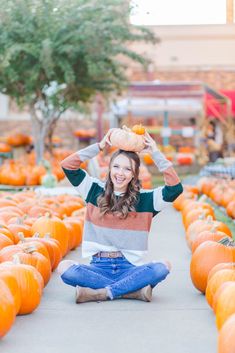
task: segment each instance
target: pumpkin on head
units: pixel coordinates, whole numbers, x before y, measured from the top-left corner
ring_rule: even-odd
[[[112,133],[110,137],[110,141],[112,145],[120,149],[128,151],[139,152],[143,150],[145,146],[144,139],[144,134],[138,134],[132,131],[124,125],[123,127],[119,129],[115,129]]]

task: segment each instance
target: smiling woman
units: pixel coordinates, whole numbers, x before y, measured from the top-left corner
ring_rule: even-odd
[[[139,25],[188,25],[211,24],[226,24],[226,0],[187,0],[132,0],[131,2],[132,10],[130,19],[132,24]]]
[[[111,145],[111,136],[116,129],[110,129],[100,142],[89,146],[73,154],[61,162],[62,166],[66,175],[79,194],[85,199],[87,204],[82,247],[82,256],[91,258],[90,265],[80,264],[66,259],[59,264],[58,271],[62,279],[66,284],[76,287],[76,303],[91,301],[111,300],[119,298],[143,300],[147,302],[151,301],[153,288],[169,274],[171,267],[168,261],[151,262],[145,263],[144,258],[147,253],[148,243],[148,235],[153,217],[175,200],[182,191],[182,185],[172,165],[158,149],[156,143],[146,131],[143,136],[143,149],[151,154],[158,169],[164,174],[165,185],[148,191],[141,189],[139,174],[140,161],[138,153],[120,149],[113,153],[109,166],[108,176],[105,183],[88,175],[85,171],[80,168],[82,161],[95,157],[102,150]]]

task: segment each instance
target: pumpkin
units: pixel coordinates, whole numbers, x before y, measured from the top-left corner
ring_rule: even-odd
[[[0,280],[4,282],[10,290],[11,293],[13,298],[15,310],[15,315],[17,315],[19,311],[21,304],[21,293],[18,284],[17,280],[11,272],[11,271],[7,269],[1,268],[0,273]]]
[[[218,353],[230,353],[235,352],[235,314],[232,314],[226,321],[219,332],[218,339]]]
[[[35,252],[36,248],[28,246],[23,249],[23,251],[17,254],[21,264],[24,264],[31,265],[37,269],[42,276],[43,278],[44,284],[44,288],[48,282],[51,276],[51,265],[50,260],[49,260],[44,256],[40,253],[36,251]],[[10,257],[9,260],[11,260]]]
[[[145,129],[140,123],[139,125],[135,125],[132,127],[132,131],[137,134],[140,135],[144,135],[145,133]]]
[[[219,286],[219,287],[215,293],[213,297],[212,307],[215,314],[216,314],[216,311],[218,299],[223,291],[224,291],[225,288],[229,287],[231,283],[234,283],[234,281],[227,281],[223,283]]]
[[[68,247],[69,237],[67,229],[65,225],[62,220],[61,221],[58,217],[47,215],[45,215],[36,220],[33,224],[31,229],[33,234],[35,233],[39,233],[40,237],[44,237],[45,234],[50,234],[51,237],[57,239],[59,242],[63,256],[67,253]]]
[[[144,154],[143,158],[143,162],[144,161],[146,165],[153,165],[154,163],[154,162],[150,154]]]
[[[1,268],[5,268],[9,269],[16,279],[21,293],[21,304],[18,315],[28,314],[32,312],[37,308],[40,303],[42,293],[43,285],[43,281],[42,277],[36,268],[30,265],[10,262],[5,263],[1,264]]]
[[[210,279],[207,284],[206,293],[206,298],[208,303],[212,308],[213,304],[213,298],[217,290],[221,285],[222,284],[228,281],[235,281],[235,270],[231,269],[225,269],[223,270],[217,271]]]
[[[0,142],[0,152],[3,153],[8,153],[12,151],[12,149],[10,145],[6,143],[2,142]]]
[[[200,234],[197,234],[193,242],[192,243],[192,249],[191,247],[192,253],[193,253],[199,245],[205,241],[211,240],[212,241],[218,241],[228,236],[227,235],[227,234],[223,232],[218,231],[214,229],[210,229],[212,230],[208,230],[198,233]]]
[[[0,233],[0,250],[5,247],[8,246],[12,245],[14,244],[12,240],[8,237],[5,235]]]
[[[216,324],[218,329],[222,329],[221,328],[230,315],[235,314],[235,299],[234,301],[235,295],[235,282],[230,282],[229,285],[224,288],[219,297],[217,302],[216,311]]]
[[[49,172],[47,174],[43,175],[40,179],[40,184],[45,187],[48,188],[52,188],[56,186],[58,181],[58,177],[57,179],[56,175],[53,174]]]
[[[144,135],[139,135],[133,132],[129,129],[126,127],[124,125],[122,129],[118,128],[113,130],[110,137],[110,141],[112,145],[118,148],[123,150],[130,151],[139,152],[143,150],[145,146],[144,139]]]
[[[229,202],[226,208],[226,213],[227,211],[228,216],[233,217],[231,218],[235,219],[235,200],[231,200],[233,201]]]
[[[220,263],[214,266],[211,270],[208,275],[208,282],[214,274],[218,271],[226,269],[231,269],[235,270],[235,263],[222,263],[224,262]]]
[[[69,231],[70,235],[69,248],[69,250],[75,249],[78,245],[79,246],[82,240],[83,227],[83,223],[81,220],[77,219],[74,217],[65,217],[64,222]]]
[[[194,161],[194,155],[191,153],[177,153],[176,158],[178,164],[181,165],[191,165]]]
[[[31,237],[31,229],[29,225],[24,224],[22,220],[19,219],[15,222],[17,223],[12,223],[8,224],[8,228],[10,231],[14,236],[14,241],[16,245],[19,242],[20,238],[18,234],[22,232],[25,238],[26,237]]]
[[[0,319],[1,317],[0,324],[0,336],[1,338],[6,335],[6,334],[10,329],[14,322],[15,318],[15,312],[14,301],[10,290],[4,282],[3,280],[0,280],[0,293],[1,291],[0,300]]]
[[[57,267],[62,258],[62,254],[60,246],[58,240],[51,238],[52,237],[48,234],[46,234],[44,238],[39,237],[39,234],[36,234],[32,237],[46,246],[50,259],[52,271]]]
[[[214,228],[218,231],[220,231],[226,233],[229,237],[233,237],[231,231],[228,226],[224,223],[213,219],[211,216],[207,216],[206,220],[204,214],[201,218],[191,223],[186,232],[186,239],[189,246],[191,248],[193,242],[197,236],[197,234],[201,233],[203,231],[209,230]]]
[[[194,285],[197,289],[203,293],[205,293],[207,282],[208,275],[210,271],[213,267],[219,263],[224,262],[234,262],[235,258],[235,249],[233,245],[230,245],[230,241],[226,246],[218,242],[209,241],[205,241],[205,242],[198,246],[198,247],[193,254],[191,260],[190,267],[190,271],[191,279]]]
[[[18,243],[18,245],[22,245],[23,250],[26,247],[32,247],[36,248],[36,251],[40,253],[44,256],[50,261],[50,257],[47,249],[46,246],[39,241],[38,242],[38,238],[34,237],[26,238],[25,239],[23,233],[18,233],[20,240]]]
[[[208,208],[204,208],[200,207],[199,208],[191,209],[193,210],[189,211],[183,220],[184,225],[186,229],[190,226],[191,222],[192,223],[200,217],[198,216],[206,215],[204,216],[208,216],[210,215],[214,220],[215,218],[214,211]]]
[[[195,194],[191,192],[184,191],[184,192],[177,197],[176,200],[173,201],[173,205],[176,210],[181,211],[183,207],[184,201],[188,201],[194,199],[195,199]]]

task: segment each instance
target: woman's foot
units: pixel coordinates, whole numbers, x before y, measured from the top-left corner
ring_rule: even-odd
[[[121,298],[128,299],[134,299],[141,300],[146,302],[150,302],[152,299],[152,288],[149,284],[148,286],[146,286],[137,291],[126,294],[121,297]]]
[[[106,301],[108,298],[107,291],[105,288],[99,289],[93,289],[86,287],[84,287],[76,286],[76,290],[75,299],[76,303],[81,303],[93,301]]]

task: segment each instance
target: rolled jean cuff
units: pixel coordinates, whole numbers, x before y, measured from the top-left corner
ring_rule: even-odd
[[[113,296],[112,292],[109,286],[105,287],[105,288],[107,291],[107,295],[110,299],[111,300],[115,299],[113,297]]]

